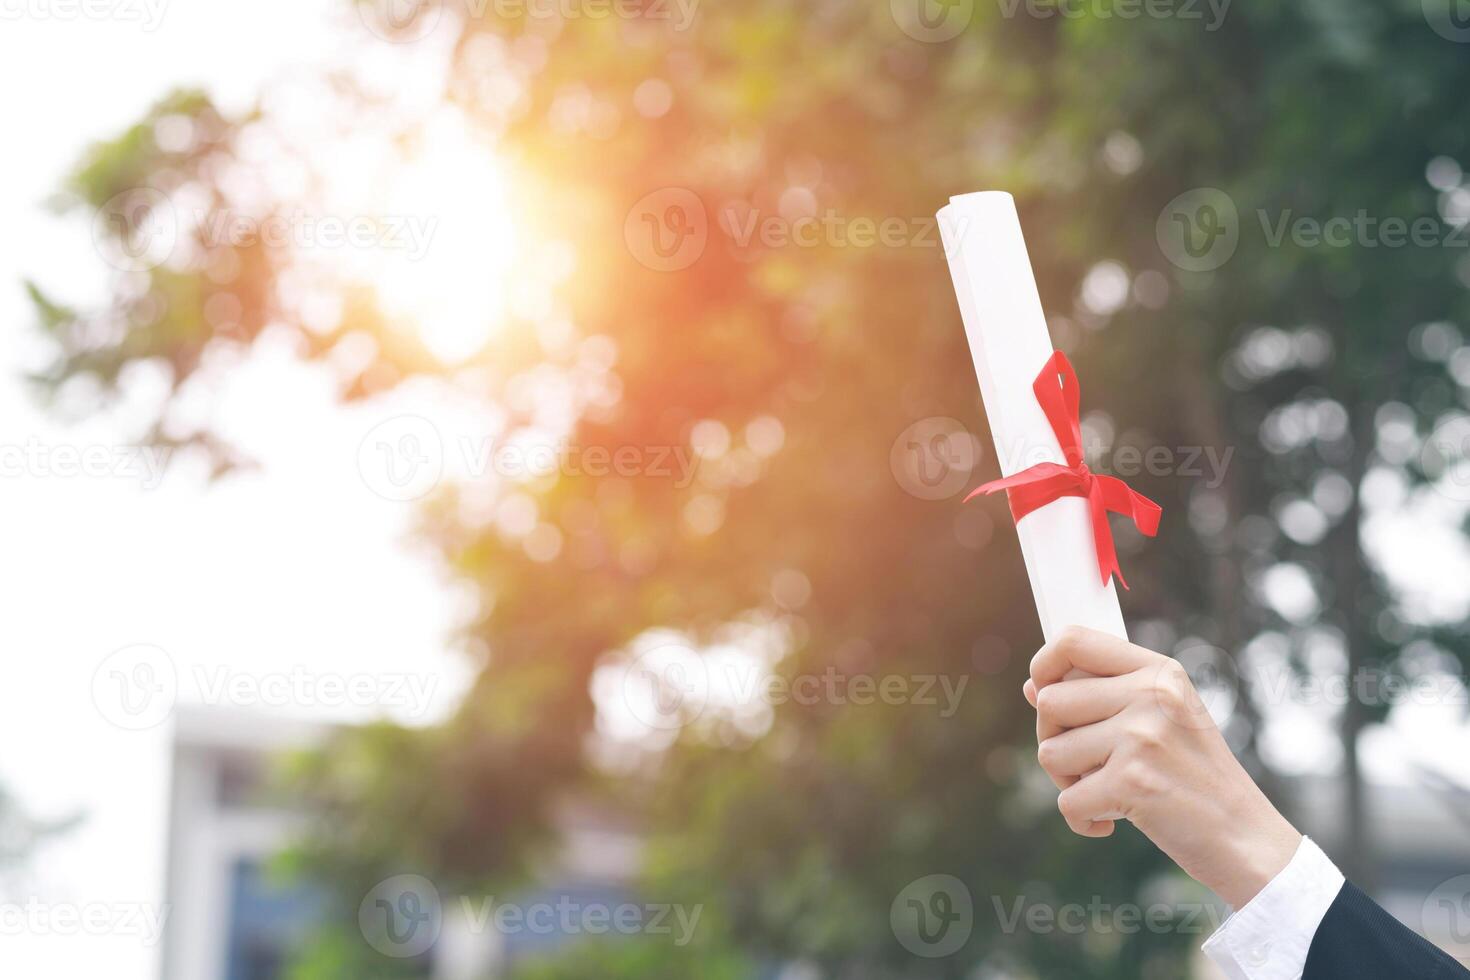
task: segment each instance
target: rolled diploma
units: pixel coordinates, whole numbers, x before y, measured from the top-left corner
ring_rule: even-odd
[[[957,298],[1002,472],[1006,477],[1041,462],[1066,462],[1031,386],[1053,349],[1013,199],[1006,192],[978,192],[953,197],[937,216]],[[1067,625],[1079,625],[1127,638],[1115,586],[1101,581],[1087,501],[1080,497],[1063,497],[1025,516],[1017,525],[1017,533],[1045,638],[1049,643]]]

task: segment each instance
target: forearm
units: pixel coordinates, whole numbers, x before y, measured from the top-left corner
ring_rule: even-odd
[[[1185,871],[1218,894],[1237,911],[1206,945],[1206,951],[1233,980],[1447,980],[1470,976],[1463,967],[1400,924],[1349,883],[1314,843],[1303,838],[1270,802],[1234,756],[1178,662],[1102,633],[1071,629],[1036,655],[1024,693],[1038,712],[1039,761],[1059,787],[1058,807],[1074,831],[1089,837],[1108,837],[1117,818],[1128,819]]]

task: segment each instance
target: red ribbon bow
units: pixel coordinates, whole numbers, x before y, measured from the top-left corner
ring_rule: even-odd
[[[1155,536],[1161,515],[1161,506],[1129,488],[1121,479],[1093,473],[1083,459],[1080,423],[1080,390],[1074,370],[1063,352],[1053,352],[1033,384],[1036,399],[1046,416],[1068,463],[1040,463],[1011,476],[982,484],[965,498],[967,502],[978,495],[1006,489],[1014,521],[1064,496],[1084,497],[1089,501],[1098,564],[1104,586],[1115,573],[1126,590],[1128,586],[1119,566],[1107,515],[1109,511],[1128,516],[1145,536]]]

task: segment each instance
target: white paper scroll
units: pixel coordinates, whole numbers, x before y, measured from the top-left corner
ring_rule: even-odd
[[[953,197],[937,216],[1002,474],[1008,476],[1041,462],[1065,463],[1060,447],[1032,391],[1032,383],[1053,349],[1014,203],[1006,192],[979,192]],[[1016,528],[1045,638],[1050,642],[1067,625],[1082,625],[1126,639],[1126,631],[1114,584],[1101,581],[1087,502],[1081,497],[1063,497],[1025,516]]]

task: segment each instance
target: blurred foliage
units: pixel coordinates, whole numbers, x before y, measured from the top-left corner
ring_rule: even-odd
[[[888,5],[728,0],[702,6],[688,31],[656,18],[465,20],[443,94],[495,137],[544,209],[539,223],[575,248],[577,270],[559,300],[587,350],[614,351],[615,403],[584,406],[567,441],[581,448],[688,447],[696,422],[718,421],[732,444],[702,458],[698,480],[563,474],[524,487],[565,545],[553,560],[534,560],[516,538],[468,517],[455,487],[426,507],[423,531],[482,600],[466,638],[483,671],[455,721],[432,731],[357,731],[301,771],[301,786],[322,804],[320,831],[296,860],[341,892],[345,931],[311,954],[312,977],[362,975],[361,947],[346,940],[359,898],[380,878],[409,868],[471,892],[525,877],[546,845],[555,802],[569,793],[600,794],[637,812],[653,835],[648,894],[698,896],[730,945],[759,960],[802,960],[834,976],[969,976],[980,965],[1050,977],[1177,977],[1197,935],[1006,935],[993,918],[992,895],[1142,901],[1167,866],[1130,828],[1106,844],[1070,838],[1033,776],[1031,716],[1018,691],[1039,632],[1004,505],[919,500],[889,469],[894,440],[917,419],[948,415],[980,431],[978,395],[938,240],[894,246],[736,247],[718,224],[727,208],[777,215],[789,187],[807,187],[823,213],[923,223],[952,193],[997,186],[1015,194],[1055,338],[1080,364],[1087,413],[1101,409],[1114,446],[1208,447],[1233,453],[1220,488],[1183,472],[1129,476],[1167,515],[1156,543],[1118,533],[1132,590],[1123,601],[1140,639],[1167,651],[1206,642],[1250,663],[1274,656],[1290,667],[1367,665],[1399,670],[1415,642],[1463,659],[1463,627],[1414,616],[1363,555],[1359,488],[1376,472],[1422,481],[1421,457],[1381,446],[1381,422],[1404,420],[1417,440],[1464,402],[1442,356],[1416,356],[1409,341],[1423,324],[1465,321],[1467,261],[1456,248],[1270,245],[1257,216],[1436,216],[1444,202],[1424,178],[1431,158],[1470,159],[1462,102],[1470,59],[1427,26],[1417,4],[1263,2],[1234,6],[1216,31],[1193,19],[1004,15],[1007,6],[975,5],[967,31],[942,43],[919,43],[897,29]],[[35,291],[39,319],[58,347],[49,389],[83,378],[114,393],[134,362],[165,363],[177,393],[200,382],[211,349],[244,350],[269,328],[317,359],[364,332],[375,338],[374,358],[343,383],[344,398],[366,397],[427,374],[510,406],[507,390],[575,365],[531,323],[508,331],[466,371],[450,372],[382,321],[369,296],[347,295],[335,327],[310,329],[279,288],[285,257],[256,245],[117,275],[111,306],[86,312]],[[609,780],[590,759],[597,732],[589,686],[597,668],[654,627],[710,641],[751,620],[777,624],[789,647],[779,672],[969,677],[959,712],[945,719],[931,706],[782,705],[760,734],[712,720]],[[66,191],[94,209],[133,187],[226,200],[221,185],[254,118],[223,119],[203,95],[179,94],[85,160]],[[959,953],[930,963],[908,955],[888,926],[889,904],[909,881],[935,872],[959,876],[976,896],[977,932]],[[687,270],[656,272],[624,246],[624,220],[635,200],[667,186],[693,190],[711,217],[710,246]],[[1217,271],[1185,272],[1162,255],[1154,221],[1174,197],[1197,187],[1220,188],[1239,208],[1240,247]],[[588,946],[523,976],[735,976],[737,961],[637,943],[609,951]],[[1285,562],[1299,566],[1315,601],[1305,613],[1273,607],[1262,581]],[[1255,772],[1262,695],[1248,687],[1226,732]],[[648,119],[628,108],[636,86],[652,77],[671,85],[672,110]],[[197,125],[190,150],[164,152],[151,135],[161,118],[183,114]],[[769,415],[781,420],[785,445],[768,460],[749,448],[748,425]],[[1350,785],[1356,786],[1355,734],[1376,715],[1357,703],[1341,719]],[[1283,534],[1283,509],[1295,501],[1318,508],[1320,533]],[[166,403],[153,438],[229,450],[170,418]],[[1363,877],[1373,868],[1359,799],[1348,864]],[[1114,304],[1088,300],[1085,284],[1122,271],[1129,288]],[[793,601],[772,584],[795,570],[804,586]],[[378,94],[361,93],[361,113],[379,112]],[[210,318],[224,293],[235,316]]]
[[[562,952],[530,959],[510,975],[510,980],[580,980],[592,975],[610,980],[632,980],[667,975],[668,965],[667,943],[652,939],[641,938],[611,942],[582,942]],[[743,957],[731,951],[701,953],[684,964],[689,975],[714,980],[740,980],[751,975],[751,967]]]
[[[27,863],[49,839],[72,830],[80,823],[80,816],[70,816],[62,819],[42,820],[26,812],[16,800],[3,790],[0,790],[0,886],[4,885],[7,875],[24,869]]]

